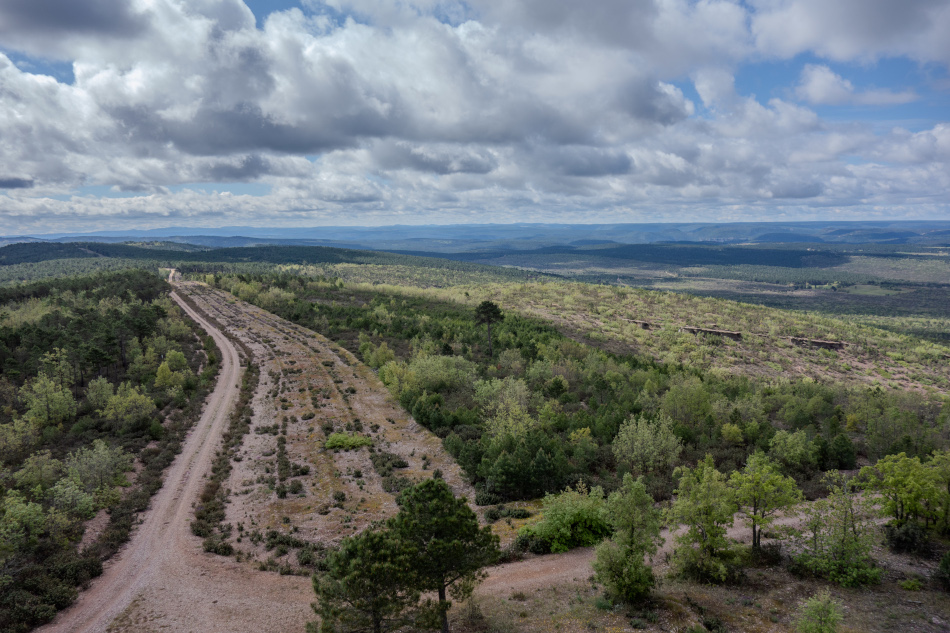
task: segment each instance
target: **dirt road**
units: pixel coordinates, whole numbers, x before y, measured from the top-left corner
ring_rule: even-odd
[[[81,594],[76,603],[39,631],[46,633],[90,633],[110,630],[224,632],[301,631],[308,615],[312,592],[307,578],[267,575],[267,582],[260,582],[261,573],[226,558],[205,555],[199,539],[191,534],[189,526],[193,505],[202,487],[230,411],[237,398],[240,375],[239,353],[228,339],[172,293],[174,300],[213,337],[222,352],[220,379],[200,419],[186,441],[182,451],[167,473],[163,487],[153,498],[151,506],[123,551],[106,565],[105,573]]]

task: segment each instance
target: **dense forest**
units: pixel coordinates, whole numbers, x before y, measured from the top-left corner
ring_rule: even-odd
[[[0,632],[25,631],[47,620],[75,599],[78,587],[101,572],[102,562],[127,540],[135,518],[161,484],[161,471],[171,462],[217,371],[216,348],[210,338],[199,337],[194,325],[168,297],[169,285],[152,271],[132,270],[38,282],[0,289],[0,575]],[[84,535],[85,522],[97,516],[107,519],[98,534]]]

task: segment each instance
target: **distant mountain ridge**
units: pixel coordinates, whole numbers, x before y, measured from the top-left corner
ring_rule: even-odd
[[[734,223],[668,223],[540,224],[400,225],[377,227],[325,227],[267,228],[242,226],[215,228],[172,227],[159,229],[0,237],[0,246],[20,242],[89,242],[112,243],[146,240],[190,244],[210,248],[227,248],[269,245],[318,246],[364,250],[403,251],[424,251],[428,253],[458,253],[507,250],[518,251],[558,246],[591,247],[602,245],[643,244],[666,242],[725,245],[750,243],[885,244],[944,245],[950,243],[950,221],[866,221],[862,222],[756,222]]]

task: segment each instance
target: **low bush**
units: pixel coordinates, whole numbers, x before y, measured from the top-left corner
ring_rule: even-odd
[[[907,521],[900,525],[888,525],[884,528],[886,540],[891,551],[898,553],[908,553],[928,558],[934,554],[934,547],[925,528],[915,521]]]
[[[950,591],[950,552],[947,552],[942,558],[934,575],[934,577],[942,586],[945,590]]]
[[[382,478],[382,486],[385,491],[393,494],[397,494],[403,490],[413,485],[413,480],[400,475],[391,475]]]
[[[576,489],[569,488],[557,495],[547,495],[543,502],[543,519],[535,525],[523,527],[519,534],[548,543],[552,552],[564,552],[576,547],[593,546],[611,534],[612,530],[604,511],[605,502],[603,490],[597,486],[589,491],[580,483]]]
[[[501,499],[497,494],[481,490],[477,490],[475,496],[475,504],[480,506],[493,505],[498,503]]]
[[[334,433],[330,435],[325,443],[325,448],[329,450],[349,450],[358,449],[364,446],[370,446],[374,443],[371,438],[359,435],[353,435],[345,433]]]
[[[386,477],[392,475],[394,469],[401,469],[409,466],[408,462],[403,458],[395,454],[383,451],[379,451],[371,455],[371,461],[374,468],[380,477]]]
[[[501,504],[500,506],[486,510],[483,515],[488,523],[493,523],[503,518],[520,519],[525,519],[532,516],[531,512],[523,508],[509,508]]]

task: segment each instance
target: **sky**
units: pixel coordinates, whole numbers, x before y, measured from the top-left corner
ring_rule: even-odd
[[[647,222],[950,219],[950,1],[941,0],[258,0],[3,0],[0,4],[0,235],[190,226],[290,226],[540,222]]]

